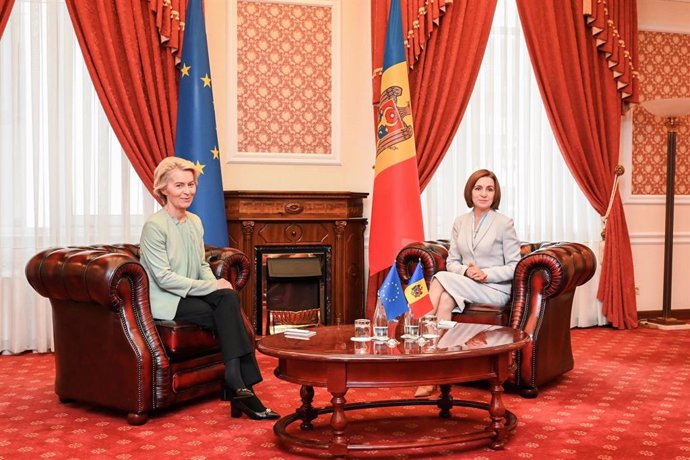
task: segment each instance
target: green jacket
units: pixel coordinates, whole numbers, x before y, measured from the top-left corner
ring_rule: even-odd
[[[147,220],[143,228],[140,241],[141,255],[140,260],[148,275],[151,310],[155,319],[172,320],[175,316],[180,298],[191,296],[202,296],[217,290],[217,281],[206,260],[203,239],[203,228],[200,217],[187,211],[187,219],[181,223],[172,218],[165,209],[161,209]]]

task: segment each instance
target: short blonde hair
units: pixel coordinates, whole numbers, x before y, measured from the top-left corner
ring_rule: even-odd
[[[174,170],[191,171],[194,176],[194,181],[198,183],[199,171],[191,161],[179,157],[171,156],[163,159],[157,166],[154,172],[153,185],[153,194],[161,200],[163,204],[167,204],[167,198],[162,192],[167,187],[171,172]]]
[[[474,206],[472,199],[472,191],[476,183],[480,178],[487,177],[491,178],[494,183],[495,192],[493,201],[491,205],[491,209],[498,210],[501,199],[501,188],[498,180],[496,176],[492,171],[485,169],[481,169],[474,172],[467,180],[464,191],[464,196],[466,203],[469,208],[473,208]]]

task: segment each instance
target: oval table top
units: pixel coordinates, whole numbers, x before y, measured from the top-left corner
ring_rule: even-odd
[[[373,340],[365,342],[356,342],[350,339],[354,336],[354,325],[326,326],[308,329],[316,333],[307,340],[287,337],[282,333],[263,337],[258,341],[257,348],[262,353],[279,358],[302,358],[312,361],[354,361],[363,362],[374,361],[379,362],[409,360],[436,360],[465,358],[505,352],[519,349],[529,342],[530,338],[525,332],[502,326],[467,323],[458,323],[452,329],[442,330],[438,339],[425,341],[396,339],[397,343],[378,342]]]

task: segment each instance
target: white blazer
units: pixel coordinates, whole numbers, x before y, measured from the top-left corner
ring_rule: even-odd
[[[472,222],[472,212],[458,216],[454,222],[451,234],[449,251],[446,263],[448,271],[463,276],[471,262],[482,270],[488,277],[486,285],[510,295],[515,268],[520,258],[520,244],[514,227],[513,220],[497,212],[490,210],[482,223],[475,237]]]

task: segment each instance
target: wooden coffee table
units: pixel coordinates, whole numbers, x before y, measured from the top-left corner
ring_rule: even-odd
[[[264,337],[258,343],[258,351],[279,359],[275,375],[284,380],[301,385],[300,395],[302,404],[294,413],[283,417],[274,424],[274,432],[284,443],[310,449],[326,450],[334,456],[341,458],[354,451],[429,447],[465,442],[486,440],[492,449],[501,449],[517,422],[516,416],[505,408],[502,400],[503,384],[510,374],[512,365],[511,353],[525,346],[531,340],[524,332],[505,327],[473,324],[458,324],[452,329],[442,332],[440,339],[421,345],[417,342],[398,339],[400,343],[391,347],[387,343],[365,342],[353,342],[354,329],[352,325],[321,327],[313,329],[317,333],[309,340],[291,339],[279,334]],[[487,410],[490,417],[489,425],[480,431],[436,439],[417,439],[395,444],[383,443],[351,443],[346,433],[346,411],[367,408],[404,406],[406,405],[436,405],[440,410],[439,417],[450,417],[451,407],[458,406]],[[440,384],[441,393],[439,399],[408,399],[346,404],[345,395],[350,388],[409,387]],[[474,401],[453,400],[450,392],[452,383],[486,380],[490,385],[491,400],[488,404]],[[333,437],[326,443],[287,432],[287,426],[299,420],[301,430],[306,431],[313,429],[312,422],[318,415],[331,413],[330,424]],[[312,406],[315,386],[325,388],[332,394],[331,407],[317,408]]]

